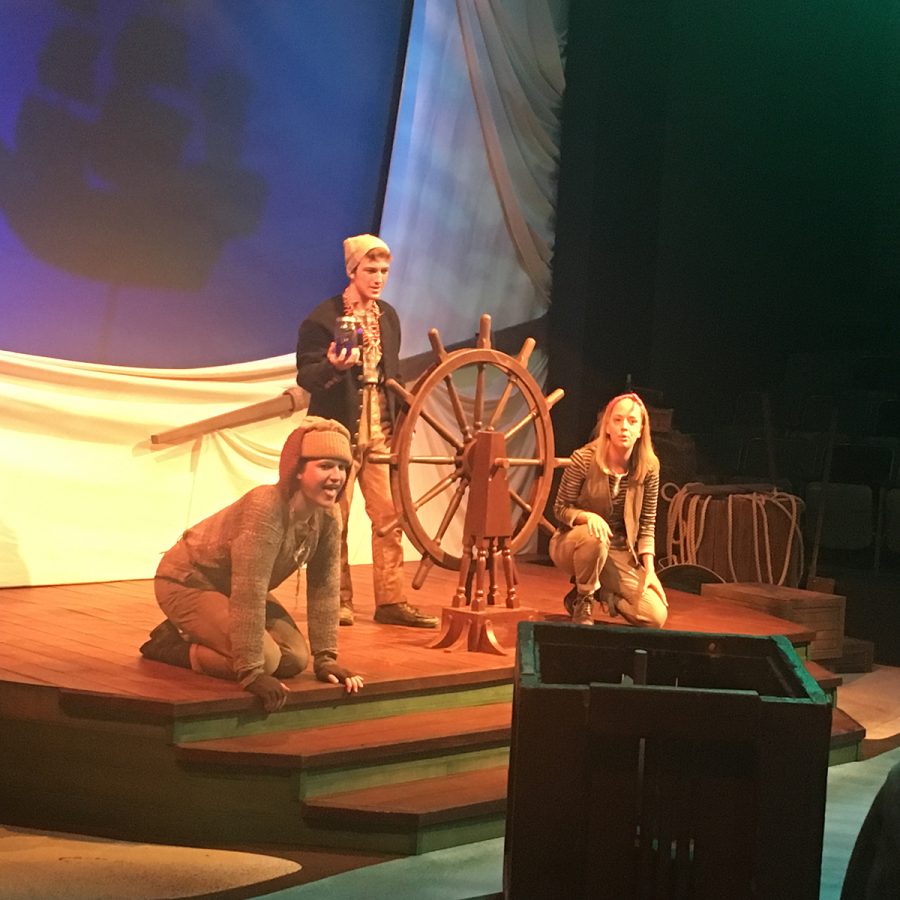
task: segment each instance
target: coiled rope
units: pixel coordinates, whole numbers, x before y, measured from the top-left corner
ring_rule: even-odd
[[[750,503],[753,534],[753,564],[758,582],[783,585],[789,572],[795,541],[799,548],[801,573],[805,565],[803,543],[799,522],[800,514],[804,508],[801,499],[791,494],[774,490],[769,492],[727,493],[727,556],[730,580],[738,581],[734,560],[734,526],[737,504]],[[705,536],[708,507],[716,495],[697,490],[705,486],[695,483],[688,483],[679,488],[675,483],[666,483],[661,490],[662,496],[669,504],[666,531],[666,565],[685,564],[697,565]],[[771,508],[787,517],[788,533],[780,574],[775,575],[776,568],[771,541],[768,514]]]

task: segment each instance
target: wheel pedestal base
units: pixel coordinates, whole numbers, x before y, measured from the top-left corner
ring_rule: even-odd
[[[508,650],[504,649],[503,643],[515,646],[517,624],[521,621],[534,621],[539,616],[535,610],[523,607],[509,608],[504,606],[475,611],[465,607],[445,607],[442,612],[442,634],[429,648],[451,650],[465,648],[471,652],[482,652],[507,656]]]

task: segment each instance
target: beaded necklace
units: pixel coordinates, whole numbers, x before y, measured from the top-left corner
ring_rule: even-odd
[[[361,314],[354,309],[350,300],[348,288],[342,295],[344,311],[345,316],[354,317],[359,321],[363,336],[363,352],[370,354],[376,359],[380,359],[382,353],[380,319],[382,312],[377,301],[374,301],[370,309]]]

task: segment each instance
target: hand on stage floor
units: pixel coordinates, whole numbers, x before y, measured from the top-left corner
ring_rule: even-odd
[[[347,693],[355,693],[364,687],[364,681],[362,676],[355,675],[346,677],[343,681]],[[340,684],[340,680],[334,674],[329,674],[328,677],[329,682],[336,684]]]
[[[290,689],[275,677],[261,673],[255,680],[246,685],[245,689],[260,698],[266,711],[271,712],[277,711],[284,706]]]
[[[364,680],[362,676],[353,674],[348,670],[341,667],[333,660],[326,660],[318,664],[315,669],[316,677],[321,681],[333,684],[343,684],[347,693],[357,693],[364,685]]]

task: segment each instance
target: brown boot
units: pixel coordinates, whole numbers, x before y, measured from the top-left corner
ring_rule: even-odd
[[[171,665],[190,669],[190,643],[184,640],[176,627],[170,620],[166,619],[151,631],[149,640],[140,647],[140,652],[145,658]]]
[[[374,621],[383,624],[425,628],[438,628],[438,618],[423,613],[417,608],[404,601],[399,603],[383,604],[376,607],[374,615]]]
[[[573,586],[565,596],[563,599],[563,604],[566,611],[570,618],[574,615],[576,602],[577,602],[579,595],[577,587]]]
[[[593,595],[580,595],[575,603],[572,618],[573,624],[584,625],[593,625],[592,607],[593,603]]]

